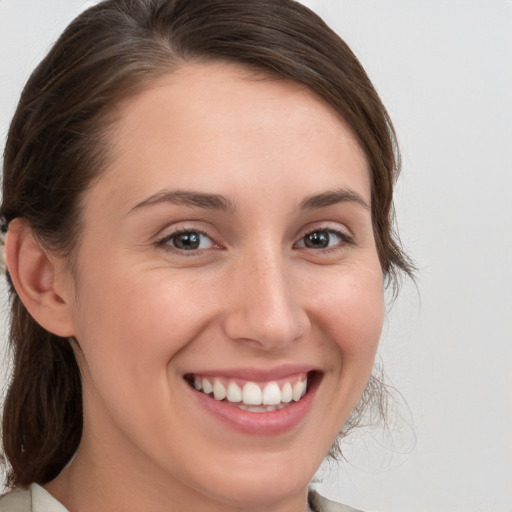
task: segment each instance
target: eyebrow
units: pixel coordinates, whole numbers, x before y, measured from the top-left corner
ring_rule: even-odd
[[[165,189],[156,193],[134,206],[129,212],[130,214],[137,210],[146,208],[163,203],[170,203],[178,205],[182,205],[212,210],[218,210],[229,213],[234,213],[236,209],[235,203],[222,195],[189,191],[177,190],[172,191]]]
[[[357,193],[348,189],[337,189],[314,195],[305,198],[300,204],[300,209],[309,209],[314,210],[345,202],[350,202],[355,203],[370,211],[370,205]]]
[[[235,202],[223,196],[218,194],[195,192],[196,191],[172,190],[164,189],[152,195],[131,208],[129,214],[140,209],[145,209],[155,205],[168,203],[188,206],[211,210],[218,210],[224,212],[233,214],[236,210],[236,206]],[[298,209],[305,210],[315,210],[345,202],[350,202],[355,203],[367,210],[371,210],[368,204],[359,194],[347,189],[337,189],[306,197],[300,204]]]

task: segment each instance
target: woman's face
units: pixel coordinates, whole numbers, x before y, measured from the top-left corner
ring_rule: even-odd
[[[330,107],[299,84],[256,75],[228,64],[197,64],[184,67],[118,107],[119,120],[112,130],[112,162],[99,181],[86,193],[83,212],[84,224],[70,296],[84,389],[84,436],[74,465],[87,464],[111,486],[133,480],[134,486],[191,503],[220,503],[242,506],[302,498],[309,482],[356,403],[369,377],[381,329],[383,313],[383,283],[371,223],[369,173],[365,157],[355,138]]]

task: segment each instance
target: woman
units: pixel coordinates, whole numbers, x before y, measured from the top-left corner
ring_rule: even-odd
[[[397,272],[411,269],[392,232],[392,189],[397,170],[394,133],[388,116],[365,73],[347,46],[312,12],[291,0],[106,0],[80,15],[68,28],[28,81],[11,126],[5,152],[2,214],[7,230],[5,255],[12,291],[11,343],[15,352],[14,373],[4,409],[3,443],[10,469],[8,485],[15,490],[0,500],[0,510],[62,510],[228,511],[232,510],[303,511],[352,510],[308,492],[308,484],[340,432],[352,424],[349,417],[368,383],[382,325],[384,283]]]

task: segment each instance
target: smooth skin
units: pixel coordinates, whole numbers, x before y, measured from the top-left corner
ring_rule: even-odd
[[[372,229],[369,172],[366,158],[354,136],[332,108],[300,84],[260,75],[232,64],[187,64],[116,107],[118,119],[110,132],[111,163],[84,197],[83,226],[74,272],[66,260],[41,248],[21,219],[13,222],[8,237],[8,264],[19,294],[37,321],[54,333],[71,337],[82,372],[84,395],[84,432],[76,457],[55,480],[44,486],[72,512],[111,510],[156,512],[223,511],[301,512],[307,509],[306,498],[309,483],[360,396],[370,374],[383,322],[383,278]],[[270,369],[287,365],[312,365],[322,377],[308,412],[293,428],[275,435],[249,434],[232,428],[199,404],[184,376],[239,368]]]

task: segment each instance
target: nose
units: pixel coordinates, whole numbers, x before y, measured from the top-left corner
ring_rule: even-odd
[[[305,335],[310,326],[310,320],[302,302],[302,298],[291,264],[286,262],[285,258],[279,254],[261,254],[247,258],[230,273],[228,297],[229,306],[224,319],[224,331],[229,338],[251,344],[262,350],[275,351],[282,350]]]

